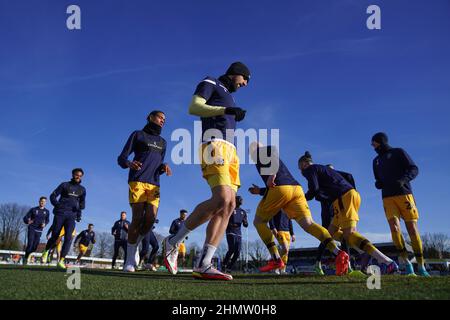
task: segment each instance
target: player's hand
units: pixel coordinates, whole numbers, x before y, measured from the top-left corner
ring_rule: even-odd
[[[246,112],[246,110],[241,109],[243,108],[235,107],[229,107],[225,109],[225,114],[233,115],[235,116],[235,120],[239,122],[240,121],[241,121],[245,118]]]
[[[260,188],[254,184],[252,184],[252,188],[251,186],[248,190],[251,194],[255,194],[255,195],[260,193]]]
[[[48,240],[52,237],[49,235],[46,237],[47,239]]]
[[[172,171],[169,165],[167,164],[163,164],[162,170],[164,171],[162,172],[165,172],[167,176],[171,176],[172,175]]]
[[[276,186],[275,179],[276,179],[276,175],[273,175],[269,176],[269,177],[267,181],[267,185],[269,188],[274,187]]]
[[[273,229],[272,232],[275,237],[278,237],[278,233],[277,229]]]
[[[31,224],[35,221],[30,219],[29,219],[28,222],[28,224]]]
[[[130,168],[137,171],[141,169],[143,164],[141,162],[137,161],[133,161],[129,163],[129,168]]]
[[[292,242],[295,242],[296,238],[295,235],[292,235],[291,238]]]
[[[43,228],[45,228],[45,223],[42,223],[41,226]]]

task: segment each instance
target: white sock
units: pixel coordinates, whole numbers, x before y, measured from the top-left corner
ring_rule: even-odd
[[[386,256],[377,249],[370,255],[378,261],[378,263],[383,263],[388,264],[392,262],[393,260]]]
[[[169,240],[170,245],[174,246],[182,242],[185,238],[191,231],[192,230],[187,229],[184,223],[182,225],[176,234],[172,236]]]
[[[205,244],[203,248],[201,258],[198,265],[199,268],[205,267],[210,265],[211,263],[211,261],[217,248],[209,244]]]
[[[137,245],[136,244],[132,244],[128,243],[127,246],[127,259],[125,265],[135,265],[135,257],[137,249]]]
[[[333,254],[337,256],[341,251],[340,249],[336,247],[333,251]]]

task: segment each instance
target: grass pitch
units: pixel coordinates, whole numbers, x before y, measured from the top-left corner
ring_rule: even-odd
[[[329,276],[312,276],[292,275],[286,276],[237,274],[232,282],[194,280],[190,274],[180,274],[173,277],[167,273],[159,273],[143,271],[130,274],[115,270],[81,269],[81,290],[69,290],[66,285],[68,274],[53,267],[27,266],[0,266],[0,299],[106,299],[132,300],[141,299],[153,300],[158,299],[166,300],[187,299],[224,299],[245,300],[260,299],[264,300],[291,299],[295,300],[318,299],[450,299],[450,277],[414,278],[396,275],[392,276],[382,276],[380,290],[369,290],[366,286],[366,278],[361,278]]]

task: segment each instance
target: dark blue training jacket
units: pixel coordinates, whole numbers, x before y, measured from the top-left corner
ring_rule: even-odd
[[[267,180],[270,175],[276,174],[275,183],[277,186],[288,185],[300,185],[296,179],[292,176],[288,169],[283,162],[279,157],[277,150],[272,146],[265,147],[261,147],[257,149],[257,157],[256,166],[257,170],[266,186],[267,184]],[[277,171],[267,175],[262,175],[262,169],[271,167]],[[269,159],[272,159],[272,156],[275,163],[272,163],[272,161],[268,162]],[[278,162],[278,169],[276,166],[276,162]],[[262,157],[267,157],[267,160]]]
[[[94,245],[95,243],[95,233],[94,231],[90,231],[87,229],[85,230],[84,230],[76,237],[75,242],[75,244],[78,240],[79,238],[79,244],[83,244],[85,246],[90,246],[88,245],[92,242]]]
[[[169,233],[173,235],[177,233],[179,229],[185,221],[180,218],[176,218],[178,219],[173,220],[169,230]]]
[[[388,148],[386,151],[376,157],[373,161],[373,169],[375,178],[378,186],[381,186],[382,192],[382,198],[400,195],[412,194],[412,188],[410,182],[412,180],[418,175],[419,169],[407,153],[402,148]]]
[[[49,219],[50,213],[48,209],[44,208],[42,210],[39,206],[37,207],[31,208],[24,217],[23,220],[25,224],[28,224],[29,219],[33,220],[33,223],[29,224],[28,227],[33,229],[37,231],[41,231],[43,230],[42,225],[43,224],[47,225],[49,223]]]
[[[53,212],[56,215],[72,214],[77,215],[81,215],[81,211],[85,209],[85,202],[86,192],[85,188],[78,183],[72,181],[62,183],[54,190],[50,196],[50,201],[54,207]]]
[[[278,231],[286,231],[290,232],[291,235],[294,235],[292,220],[286,215],[286,213],[281,210],[270,220],[269,221],[269,226],[271,230],[275,229]]]
[[[123,240],[127,240],[128,236],[128,231],[124,226],[126,223],[129,227],[131,223],[127,220],[125,220],[119,219],[119,220],[115,222],[111,230],[111,234],[114,235],[115,241]]]
[[[139,182],[148,183],[156,186],[160,186],[160,176],[163,172],[163,163],[166,151],[166,140],[160,136],[148,133],[143,130],[137,130],[132,133],[128,139],[121,153],[118,158],[118,163],[123,169],[127,169],[130,162],[128,158],[130,154],[134,153],[133,161],[138,161],[142,163],[142,168],[136,171],[130,168],[128,180],[130,182]]]
[[[302,171],[302,175],[308,180],[308,190],[305,196],[308,201],[316,197],[316,199],[320,201],[325,199],[331,202],[335,201],[337,199],[350,190],[355,188],[350,183],[335,170],[323,165],[313,164],[306,169]]]
[[[241,208],[235,208],[235,209],[230,217],[227,227],[226,232],[226,234],[233,234],[231,235],[241,236],[241,225],[245,226],[243,227],[248,227],[248,222],[247,215],[246,211]]]

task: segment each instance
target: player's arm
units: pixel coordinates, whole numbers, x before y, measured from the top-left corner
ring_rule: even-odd
[[[399,156],[404,166],[405,170],[404,174],[402,176],[399,180],[400,183],[403,184],[408,182],[416,178],[419,172],[419,170],[417,166],[408,154],[407,152],[402,149],[399,149]]]
[[[48,225],[50,217],[50,215],[49,211],[46,211],[45,226]]]
[[[79,199],[79,207],[80,211],[85,209],[85,207],[86,201],[85,203],[86,197],[86,190],[84,189],[82,194],[81,195]]]
[[[293,226],[292,219],[289,219],[289,232],[291,236],[292,241],[294,242],[295,240],[295,236]]]
[[[76,244],[81,238],[83,234],[83,232],[80,232],[77,236],[74,241],[74,246],[76,246]]]
[[[57,206],[59,202],[58,200],[58,196],[60,196],[62,192],[64,187],[64,183],[62,183],[51,193],[50,198],[50,200],[51,204],[55,207]]]
[[[248,217],[246,212],[244,211],[243,221],[243,225],[246,229],[248,226]]]
[[[308,201],[313,199],[319,191],[319,187],[318,178],[316,173],[314,170],[310,170],[306,169],[302,173],[307,180],[308,182],[308,190],[306,194],[305,193],[305,197]]]
[[[225,113],[225,107],[217,106],[213,106],[206,104],[207,100],[203,97],[199,95],[195,94],[193,97],[189,106],[189,114],[201,117],[211,117],[215,116],[224,115]]]
[[[177,233],[176,227],[176,223],[175,220],[174,220],[171,225],[169,231],[170,234],[173,235]]]
[[[375,186],[377,189],[381,189],[383,188],[383,184],[381,180],[380,180],[377,172],[376,163],[377,158],[376,157],[373,161],[373,170],[375,181]]]
[[[92,241],[93,245],[94,244],[96,243],[95,232],[93,232]]]
[[[162,152],[161,163],[158,169],[159,174],[161,175],[165,173],[167,176],[171,176],[172,175],[172,171],[170,167],[167,163],[164,163],[164,161],[166,153],[166,143],[164,140],[164,144]]]
[[[129,137],[120,155],[119,155],[117,160],[120,167],[124,169],[130,168],[134,170],[140,170],[142,166],[142,163],[138,161],[129,161],[128,158],[130,154],[134,152],[134,144],[136,139],[137,131],[134,131]]]
[[[24,223],[28,225],[29,224],[33,222],[31,222],[32,212],[33,212],[32,208],[30,208],[26,215],[23,218]]]

